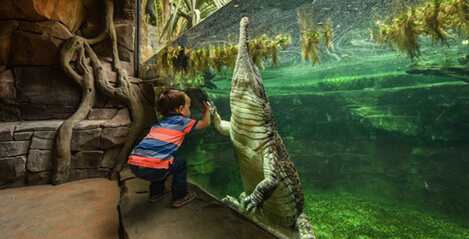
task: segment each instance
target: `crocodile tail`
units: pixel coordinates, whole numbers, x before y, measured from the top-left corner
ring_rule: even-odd
[[[305,212],[301,213],[297,219],[296,225],[298,229],[299,233],[300,239],[316,239],[315,231],[314,231],[313,227],[309,221],[309,220],[306,214],[304,213]]]

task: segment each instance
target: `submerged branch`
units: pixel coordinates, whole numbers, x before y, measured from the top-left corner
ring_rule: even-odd
[[[465,65],[460,65],[446,66],[439,64],[434,63],[432,64],[419,65],[417,64],[411,65],[409,69],[405,73],[412,74],[435,75],[439,76],[454,77],[459,79],[469,84],[469,68]]]

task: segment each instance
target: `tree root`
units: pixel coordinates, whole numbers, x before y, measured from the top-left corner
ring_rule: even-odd
[[[72,132],[75,125],[84,119],[92,108],[96,98],[94,83],[106,95],[112,98],[117,98],[125,102],[130,109],[132,117],[132,125],[128,136],[116,161],[111,177],[114,180],[118,178],[119,173],[123,168],[134,142],[140,134],[144,127],[144,108],[138,97],[132,84],[128,78],[127,72],[122,68],[118,55],[116,33],[113,20],[114,7],[113,0],[104,0],[106,4],[106,14],[105,18],[106,26],[106,30],[97,37],[93,39],[86,39],[76,36],[66,41],[63,45],[60,52],[61,58],[61,65],[66,73],[82,86],[83,92],[83,99],[77,111],[68,119],[62,124],[57,135],[55,160],[57,167],[56,171],[53,177],[53,184],[59,184],[69,181],[71,156],[70,148]],[[102,41],[107,36],[112,40],[112,65],[113,69],[117,74],[116,84],[111,83],[97,56],[89,45]],[[70,62],[75,52],[78,52],[76,71],[70,66]],[[90,59],[90,63],[94,70],[90,71],[86,56]]]
[[[58,131],[56,139],[55,162],[57,168],[52,180],[52,184],[60,184],[68,181],[69,179],[71,158],[71,148],[70,144],[72,136],[73,129],[75,125],[84,119],[92,108],[96,98],[96,94],[93,80],[93,75],[87,63],[85,51],[85,46],[87,46],[86,40],[81,37],[72,37],[63,44],[60,51],[60,63],[65,72],[76,82],[82,87],[83,95],[82,100],[76,112],[61,125]],[[76,71],[70,66],[70,62],[75,52],[79,53],[76,62]]]
[[[132,117],[132,125],[129,133],[121,151],[116,161],[111,177],[111,179],[116,180],[120,171],[122,170],[126,163],[129,154],[134,142],[140,134],[144,126],[143,124],[145,111],[132,85],[128,79],[127,73],[121,66],[118,54],[117,45],[117,40],[115,28],[113,22],[113,0],[106,0],[107,5],[106,14],[107,29],[112,42],[112,46],[113,70],[117,72],[116,87],[111,88],[109,82],[105,80],[106,78],[98,79],[98,85],[105,94],[114,96],[123,101],[129,106]]]

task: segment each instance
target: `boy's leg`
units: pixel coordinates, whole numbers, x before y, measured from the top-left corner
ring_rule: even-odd
[[[168,177],[166,177],[161,180],[156,182],[151,182],[150,187],[150,195],[149,202],[151,203],[155,203],[168,196],[171,195],[171,190],[165,187],[165,182],[167,178]]]
[[[132,171],[137,177],[147,181],[151,182],[149,189],[150,189],[150,198],[157,196],[159,196],[165,194],[165,186],[165,182],[167,178],[171,173],[169,170],[162,169],[144,168],[137,166],[133,165],[129,165]],[[169,195],[169,192],[166,192],[168,194],[165,196]],[[152,200],[155,201],[156,203],[156,200]],[[151,198],[150,201],[152,201]],[[157,198],[160,199],[162,198]]]
[[[173,163],[169,168],[169,172],[170,170],[173,175],[173,177],[172,188],[171,188],[173,196],[173,201],[180,199],[186,196],[188,191],[187,190],[187,169],[185,160],[179,157],[175,157],[173,161]]]
[[[196,196],[196,192],[189,193],[187,189],[187,171],[186,162],[181,158],[175,157],[172,164],[169,168],[173,175],[172,192],[173,197],[172,206],[175,208],[179,208],[192,201]]]

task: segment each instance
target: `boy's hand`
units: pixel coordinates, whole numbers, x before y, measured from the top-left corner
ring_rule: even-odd
[[[210,108],[209,108],[211,104],[212,104],[214,103],[205,102],[207,101],[202,101],[203,105],[203,112],[204,114],[208,112],[210,112]]]
[[[210,125],[210,119],[211,121],[210,113],[210,109],[208,105],[210,103],[203,101],[202,102],[203,108],[203,112],[204,116],[203,117],[198,123],[195,127],[195,129],[203,129]]]

